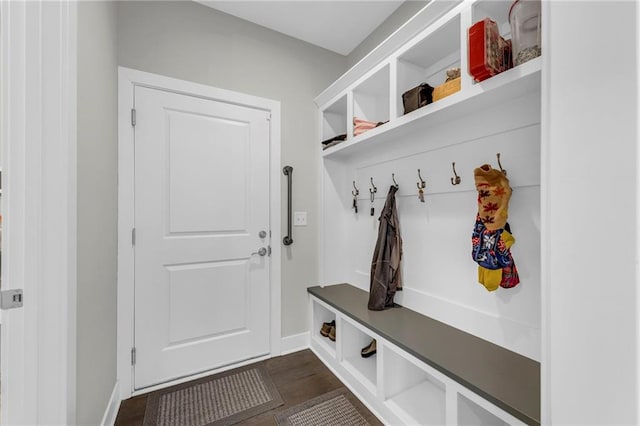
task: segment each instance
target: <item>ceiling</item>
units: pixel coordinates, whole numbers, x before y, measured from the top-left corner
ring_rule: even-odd
[[[347,56],[356,47],[391,14],[402,4],[404,0],[354,0],[331,1],[291,0],[285,1],[263,0],[228,0],[224,1],[214,0],[197,0],[199,3],[290,36]]]

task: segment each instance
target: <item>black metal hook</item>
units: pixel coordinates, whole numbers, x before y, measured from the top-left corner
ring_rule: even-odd
[[[392,173],[392,179],[394,183],[394,186],[397,188],[399,188],[399,186],[396,181],[395,179],[395,175],[396,174]]]
[[[369,188],[370,194],[371,202],[373,202],[375,197],[375,193],[377,193],[377,187],[374,185],[372,176],[370,178],[371,186],[373,187]]]
[[[451,177],[451,184],[453,185],[457,185],[461,183],[461,179],[457,174],[455,168],[455,162],[452,162],[452,166],[453,172],[455,177]]]
[[[503,169],[500,160],[500,153],[498,153],[496,154],[499,167],[500,171],[505,175],[507,175],[507,173],[506,169]]]
[[[425,189],[426,187],[426,183],[422,178],[420,169],[417,169],[418,174],[419,178],[419,182],[417,182],[417,188],[420,189]]]
[[[352,191],[352,195],[355,197],[357,197],[359,194],[359,189],[356,187],[355,180],[353,182],[353,186],[355,190],[356,191]]]

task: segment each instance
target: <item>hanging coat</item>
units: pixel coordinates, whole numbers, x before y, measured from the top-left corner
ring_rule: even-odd
[[[395,305],[393,301],[396,291],[402,289],[402,283],[400,267],[402,255],[402,240],[400,234],[398,215],[396,209],[396,202],[395,195],[398,190],[395,186],[391,186],[383,209],[379,219],[378,237],[372,260],[370,278],[370,291],[368,309],[373,310],[381,310]]]

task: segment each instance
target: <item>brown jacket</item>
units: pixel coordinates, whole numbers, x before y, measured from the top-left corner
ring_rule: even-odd
[[[381,310],[394,305],[393,299],[396,291],[402,289],[402,283],[400,267],[402,255],[402,245],[395,196],[397,190],[396,186],[391,186],[383,209],[379,219],[378,237],[372,260],[370,278],[370,291],[368,309],[373,310]]]

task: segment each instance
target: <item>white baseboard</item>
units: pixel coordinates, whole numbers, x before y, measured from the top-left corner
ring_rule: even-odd
[[[121,402],[119,390],[119,384],[116,380],[108,405],[102,419],[101,424],[103,426],[113,426],[115,423],[117,415]]]
[[[295,352],[305,349],[309,348],[309,332],[304,332],[299,334],[288,336],[282,337],[281,350],[281,355],[284,355]]]

